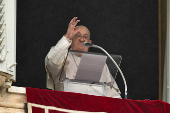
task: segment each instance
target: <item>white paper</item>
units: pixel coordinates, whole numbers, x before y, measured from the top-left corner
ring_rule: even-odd
[[[83,53],[79,66],[77,72],[75,79],[80,80],[90,81],[95,82],[99,82],[102,74],[103,70],[107,57],[108,56],[101,55],[91,54],[87,54]]]

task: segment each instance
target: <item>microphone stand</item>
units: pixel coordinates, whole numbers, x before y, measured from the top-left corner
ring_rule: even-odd
[[[125,94],[124,98],[127,99],[127,92],[128,94],[127,90],[127,86],[125,78],[121,70],[117,64],[114,60],[109,54],[109,53],[102,48],[102,47],[92,44],[91,44],[87,47],[92,47],[97,48],[101,50],[106,53],[106,54],[112,61],[118,69],[122,77],[125,87]],[[85,44],[85,46],[86,46],[86,45]]]

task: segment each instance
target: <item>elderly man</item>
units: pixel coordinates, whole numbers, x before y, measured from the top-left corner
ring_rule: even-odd
[[[88,52],[88,50],[89,48],[84,46],[83,43],[85,42],[92,43],[92,41],[90,39],[90,31],[84,26],[76,26],[79,21],[80,23],[80,20],[77,20],[77,17],[74,17],[70,22],[68,26],[67,32],[58,42],[55,46],[51,48],[45,59],[45,65],[47,73],[47,88],[55,90],[62,91],[63,89],[63,84],[59,82],[59,78],[63,67],[68,50],[71,44],[71,48],[72,50]],[[80,58],[77,56],[73,54],[68,54],[67,60],[70,62],[67,66],[67,62],[66,62],[64,70],[64,74],[65,73],[67,78],[72,79],[74,79],[77,71],[78,65],[80,61]],[[105,65],[101,76],[100,82],[104,82],[112,84],[111,85],[111,89],[115,91],[118,91],[118,88],[116,82],[112,78],[111,76],[108,68],[107,65]],[[122,98],[120,97],[119,97],[117,98]]]

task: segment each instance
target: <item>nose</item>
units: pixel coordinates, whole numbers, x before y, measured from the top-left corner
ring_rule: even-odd
[[[83,36],[81,36],[80,40],[81,42],[85,42],[85,40]]]

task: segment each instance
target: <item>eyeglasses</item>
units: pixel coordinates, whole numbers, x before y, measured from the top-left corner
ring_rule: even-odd
[[[81,39],[82,36],[84,40],[86,40],[90,38],[87,36],[75,35],[76,40],[77,39]]]

